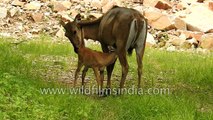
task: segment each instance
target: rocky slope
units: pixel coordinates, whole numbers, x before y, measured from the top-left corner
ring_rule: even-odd
[[[213,1],[209,0],[1,0],[0,7],[0,36],[10,36],[18,38],[23,37],[31,38],[43,33],[49,34],[55,38],[59,37],[61,38],[65,38],[63,29],[59,23],[59,18],[68,19],[72,20],[76,14],[80,13],[87,18],[90,14],[96,17],[100,17],[114,5],[122,6],[131,8],[135,9],[139,11],[148,19],[149,27],[149,31],[147,41],[147,46],[155,47],[156,48],[167,49],[168,51],[183,50],[201,50],[201,48],[209,50],[213,50]]]

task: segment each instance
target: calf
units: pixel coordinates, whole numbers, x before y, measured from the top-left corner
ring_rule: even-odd
[[[69,23],[65,24],[62,20],[61,23],[64,28],[65,28],[66,32],[65,31],[65,36],[69,39],[72,44],[74,48],[75,53],[79,54],[78,55],[78,63],[77,68],[75,72],[74,86],[76,86],[77,78],[80,71],[83,66],[85,66],[85,67],[82,73],[82,84],[84,87],[84,81],[88,68],[92,68],[96,77],[97,85],[98,83],[98,88],[101,88],[101,90],[103,86],[104,74],[104,68],[109,65],[115,62],[117,56],[115,52],[105,53],[99,52],[85,47],[84,41],[82,36],[83,36],[81,32],[76,32],[77,27],[76,29],[75,27],[71,28],[69,27],[71,23]],[[77,36],[81,39],[73,39],[73,36]]]

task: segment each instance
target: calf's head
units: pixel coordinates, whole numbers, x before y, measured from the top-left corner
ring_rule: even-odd
[[[80,14],[76,16],[74,20],[75,21],[70,22],[70,21],[67,23],[66,24],[62,21],[61,20],[61,24],[65,29],[65,36],[69,39],[73,46],[76,53],[76,49],[77,49],[83,44],[84,44],[83,40],[83,36],[82,29],[78,24],[78,20],[79,21],[81,16],[80,15]]]

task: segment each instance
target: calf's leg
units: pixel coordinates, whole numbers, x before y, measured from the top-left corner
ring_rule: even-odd
[[[100,91],[101,85],[100,73],[98,68],[96,67],[94,68],[93,69],[94,73],[96,77],[96,79],[98,86],[98,93]]]
[[[111,76],[114,68],[115,62],[107,66],[107,88],[109,88],[110,90],[111,86]],[[109,53],[109,50],[107,45],[103,44],[101,44],[101,45],[103,52],[108,53]],[[116,61],[116,60],[115,59],[115,61]]]
[[[85,85],[85,80],[86,72],[88,71],[88,67],[86,66],[85,66],[82,72],[82,85],[84,89]]]
[[[75,72],[74,86],[75,87],[76,87],[77,79],[80,71],[83,65],[81,62],[78,62],[77,68]]]

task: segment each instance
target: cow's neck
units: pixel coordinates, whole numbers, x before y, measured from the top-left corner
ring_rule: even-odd
[[[82,28],[85,40],[86,39],[92,39],[96,41],[99,41],[99,35],[98,37],[99,31],[99,23],[97,23],[93,24],[83,25]]]

